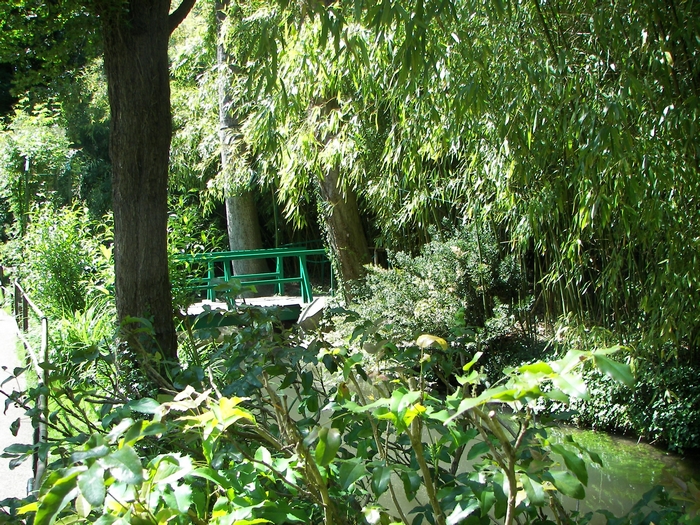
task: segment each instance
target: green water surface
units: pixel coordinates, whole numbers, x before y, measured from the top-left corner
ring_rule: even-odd
[[[643,495],[657,485],[672,487],[674,476],[685,481],[693,479],[700,482],[700,465],[697,457],[682,457],[645,443],[631,439],[599,432],[563,427],[565,428],[548,428],[548,433],[553,441],[563,440],[566,435],[571,436],[575,442],[589,450],[598,453],[602,460],[603,466],[592,462],[588,463],[589,480],[585,499],[579,505],[582,512],[601,509],[607,510],[618,516],[626,514]],[[579,503],[570,501],[567,506],[574,507]]]

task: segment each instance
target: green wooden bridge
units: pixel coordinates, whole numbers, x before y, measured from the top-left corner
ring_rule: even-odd
[[[278,307],[280,311],[279,317],[283,320],[296,320],[302,307],[313,302],[312,286],[308,264],[328,263],[327,252],[324,248],[315,249],[288,247],[267,249],[228,251],[178,255],[172,258],[175,264],[184,265],[190,275],[185,284],[186,290],[200,293],[207,302],[217,302],[217,292],[221,293],[222,285],[236,280],[243,286],[274,286],[277,296],[245,300],[251,304],[267,307]],[[275,271],[251,274],[233,274],[233,261],[256,259],[271,261]],[[296,300],[284,295],[288,285],[298,285],[299,292]],[[191,306],[190,309],[195,313],[202,308],[203,302]],[[333,286],[332,271],[331,273],[331,290]]]

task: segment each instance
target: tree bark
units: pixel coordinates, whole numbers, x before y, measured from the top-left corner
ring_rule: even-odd
[[[132,317],[152,319],[157,344],[165,357],[177,358],[177,344],[168,269],[167,242],[167,195],[169,156],[172,129],[170,107],[168,43],[170,33],[191,9],[196,0],[184,0],[171,17],[169,13],[170,0],[129,0],[125,2],[112,2],[108,0],[99,4],[104,36],[104,58],[111,114],[110,154],[112,163],[114,226],[115,290],[118,321],[122,323]]]
[[[320,192],[323,200],[322,213],[328,234],[329,241],[337,267],[345,299],[352,299],[351,284],[365,275],[364,265],[370,262],[368,247],[360,215],[355,191],[350,187],[345,187],[341,184],[339,167],[337,165],[327,171],[319,181]],[[321,113],[327,116],[338,109],[338,101],[333,98],[320,102],[323,108]],[[333,139],[331,135],[320,137],[320,142],[325,146]]]
[[[347,299],[351,296],[350,286],[352,282],[361,278],[365,275],[364,265],[370,262],[366,239],[359,212],[355,192],[349,188],[342,190],[339,181],[339,169],[336,167],[326,173],[324,178],[319,182],[321,194],[324,201],[324,217],[332,250],[337,262],[344,293]]]
[[[240,132],[240,122],[232,108],[232,101],[229,88],[234,67],[223,43],[222,27],[226,16],[226,10],[229,4],[228,0],[216,1],[218,38],[217,51],[217,62],[219,73],[219,106],[221,166],[224,177],[232,177],[233,161],[237,156],[245,159],[247,153],[238,140]],[[242,250],[259,249],[263,248],[257,209],[253,193],[249,188],[234,195],[229,195],[225,197],[228,238],[230,250]],[[260,273],[269,271],[265,260],[247,260],[233,261],[233,275]]]
[[[253,193],[249,190],[238,196],[226,198],[226,211],[229,245],[231,250],[262,249],[262,243],[256,205]],[[233,269],[234,275],[240,275],[256,273],[263,273],[269,271],[265,261],[259,259],[233,261]]]

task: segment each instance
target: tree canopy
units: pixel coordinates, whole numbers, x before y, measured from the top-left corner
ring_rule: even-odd
[[[586,0],[491,2],[437,0],[337,3],[244,2],[228,6],[221,39],[231,63],[227,93],[240,130],[235,138],[246,159],[233,162],[226,184],[218,176],[216,127],[215,3],[202,1],[203,27],[195,48],[176,51],[177,137],[170,159],[173,184],[217,190],[235,181],[278,199],[287,221],[300,228],[315,220],[309,210],[318,205],[320,216],[335,205],[324,203],[323,184],[331,175],[339,195],[353,199],[370,246],[416,252],[439,228],[473,225],[498,239],[500,250],[511,255],[530,279],[533,308],[550,319],[572,315],[584,322],[612,328],[672,355],[697,347],[698,330],[697,177],[698,6],[691,2],[628,0],[609,5]],[[106,30],[142,12],[142,6],[105,2],[25,3],[3,4],[2,61],[37,72],[49,70],[62,57],[80,65],[101,47],[97,38],[86,48],[69,35],[85,21],[84,39],[94,34],[96,14]],[[164,3],[157,6],[163,35],[193,2],[187,2],[170,14]],[[137,85],[115,68],[109,85]],[[39,35],[51,37],[46,58],[37,54]],[[275,204],[261,212],[280,227]],[[59,44],[83,53],[57,52]],[[159,188],[168,180],[160,167]],[[158,120],[165,131],[168,110]],[[125,157],[134,161],[141,153],[133,150]],[[161,62],[159,75],[167,74],[167,62]],[[150,151],[166,151],[166,141]],[[131,95],[120,104],[135,104]],[[158,54],[167,53],[161,39]],[[146,108],[128,110],[145,115]]]

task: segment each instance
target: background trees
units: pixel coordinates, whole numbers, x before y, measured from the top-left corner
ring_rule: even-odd
[[[697,148],[698,8],[691,3],[625,1],[611,6],[583,0],[512,2],[435,1],[406,4],[401,2],[289,5],[264,2],[237,3],[234,7],[202,1],[202,30],[175,50],[176,143],[170,156],[174,193],[200,188],[199,206],[217,210],[227,179],[242,182],[254,192],[265,245],[317,236],[317,221],[328,234],[327,243],[336,246],[340,270],[349,279],[361,274],[367,245],[417,253],[436,228],[468,226],[495,236],[500,254],[518,262],[520,274],[529,278],[533,309],[542,319],[566,319],[616,330],[623,340],[642,342],[648,357],[695,359],[698,333],[697,187]],[[235,121],[236,162],[222,171],[217,120],[218,97]],[[88,151],[88,135],[68,130],[82,156]],[[226,69],[216,65],[216,41],[229,61]],[[217,40],[216,8],[228,17]],[[334,224],[332,217],[343,207],[354,217]],[[103,121],[96,112],[89,117],[97,136]],[[17,49],[19,40],[2,36],[5,49]],[[66,21],[83,20],[85,10],[75,9]],[[310,228],[306,234],[291,233],[292,226]],[[18,70],[19,58],[3,55]],[[65,120],[76,123],[77,109]],[[85,108],[76,102],[63,109]],[[5,7],[9,21],[14,12]]]
[[[303,24],[282,24],[285,44],[255,77],[263,85],[243,130],[261,165],[279,180],[280,193],[290,206],[311,180],[309,176],[339,165],[343,189],[359,189],[362,214],[371,222],[375,244],[414,249],[442,222],[485,224],[497,234],[502,250],[512,253],[531,277],[535,307],[549,319],[572,316],[584,323],[614,328],[624,340],[642,342],[657,359],[680,354],[692,359],[697,341],[696,235],[697,149],[692,140],[697,124],[697,8],[690,4],[625,2],[606,6],[586,1],[552,2],[545,6],[536,1],[523,3],[431,2],[409,7],[399,3],[363,4],[359,10],[333,4],[310,14]],[[269,86],[270,67],[276,84]]]

